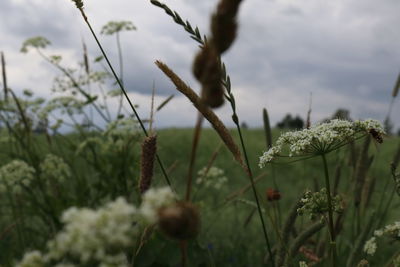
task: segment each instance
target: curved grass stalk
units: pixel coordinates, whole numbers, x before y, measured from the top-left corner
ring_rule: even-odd
[[[141,128],[145,136],[149,136],[149,134],[146,129],[142,120],[137,112],[137,111],[130,99],[124,86],[121,81],[118,77],[109,59],[102,46],[87,17],[83,9],[83,3],[81,6],[78,2],[77,7],[81,14],[90,31],[98,46],[101,51],[102,54],[115,79],[127,101],[135,116],[138,121]],[[158,154],[156,154],[156,159],[160,167],[163,174],[168,185],[172,188],[172,186],[169,178]]]

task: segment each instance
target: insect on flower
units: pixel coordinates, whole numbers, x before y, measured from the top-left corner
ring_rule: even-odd
[[[383,141],[382,134],[377,131],[376,130],[372,128],[372,129],[369,130],[369,132],[374,139],[379,143],[381,143],[379,144],[383,143]]]

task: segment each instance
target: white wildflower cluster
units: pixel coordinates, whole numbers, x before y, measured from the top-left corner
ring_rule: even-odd
[[[176,196],[169,187],[163,187],[165,188],[155,189],[151,188],[143,195],[143,199],[142,204],[140,208],[140,212],[145,222],[145,223],[152,224],[157,222],[157,213],[160,208],[170,205],[176,201]]]
[[[300,206],[297,210],[298,214],[301,215],[305,213],[309,213],[312,220],[323,214],[329,211],[327,192],[326,188],[322,188],[319,192],[312,193],[311,191],[306,191],[303,197],[300,201]],[[337,195],[331,198],[332,203],[331,203],[333,211],[340,213],[343,211],[341,196]]]
[[[137,121],[132,118],[128,117],[124,118],[115,120],[108,124],[104,133],[105,136],[114,137],[122,137],[131,136],[137,134],[139,129],[138,126]]]
[[[351,122],[346,120],[335,119],[328,122],[319,124],[311,128],[298,131],[288,132],[281,135],[278,139],[275,146],[272,147],[261,156],[259,163],[260,168],[264,167],[264,166],[278,156],[280,156],[282,151],[286,145],[289,151],[288,156],[303,156],[317,154],[327,153],[349,142],[354,140],[361,135],[372,134],[371,131],[376,135],[374,137],[381,137],[384,133],[383,127],[378,121],[370,119],[362,121]]]
[[[48,245],[49,251],[46,256],[48,261],[60,261],[67,255],[82,263],[88,263],[94,261],[99,262],[110,263],[120,258],[118,266],[127,266],[126,258],[121,257],[119,253],[133,244],[134,237],[137,233],[137,229],[134,225],[138,215],[135,207],[129,204],[122,197],[97,210],[83,208],[79,209],[75,207],[69,209],[62,214],[62,221],[65,225],[64,230],[57,235],[54,240],[49,241]]]
[[[15,266],[18,267],[43,267],[44,265],[44,259],[42,253],[38,251],[30,251],[32,252],[25,253],[25,254],[22,260]]]
[[[136,242],[142,228],[158,221],[157,212],[161,207],[165,207],[175,202],[176,198],[173,192],[168,188],[162,188],[158,189],[150,189],[144,194],[141,206],[137,208],[121,197],[97,209],[81,208],[72,207],[63,213],[61,220],[64,224],[63,230],[56,235],[55,238],[47,243],[47,252],[43,254],[37,251],[30,252],[24,255],[23,260],[16,266],[21,267],[47,267],[51,266],[66,267],[81,266],[122,267],[126,267],[130,266],[126,256],[125,252],[129,250]],[[78,261],[79,265],[75,265]]]
[[[67,180],[65,179],[71,176],[71,171],[69,167],[62,158],[59,157],[52,154],[47,154],[44,160],[40,165],[41,175],[46,181],[52,180],[60,182]]]
[[[377,238],[386,237],[388,237],[395,240],[400,240],[400,221],[397,221],[392,224],[388,225],[387,224],[384,228],[380,229],[374,231],[374,236],[367,241],[364,246],[364,252],[365,252],[370,255],[374,255],[376,251],[377,247]]]
[[[376,237],[373,237],[367,241],[364,246],[364,252],[370,255],[374,255],[376,251],[377,247],[376,241]]]
[[[3,192],[9,190],[13,193],[20,193],[23,186],[29,186],[34,178],[35,169],[27,164],[26,162],[19,160],[13,160],[13,161],[5,165],[0,168],[0,192]]]
[[[221,169],[213,166],[208,169],[207,167],[202,168],[197,174],[198,174],[198,178],[196,180],[196,184],[200,185],[204,185],[207,188],[211,187],[216,189],[220,189],[223,185],[225,183],[229,180],[227,178],[224,174],[224,170]]]
[[[299,263],[299,267],[308,267],[307,263],[304,261],[300,261]]]

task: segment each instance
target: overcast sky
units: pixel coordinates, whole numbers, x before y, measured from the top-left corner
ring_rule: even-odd
[[[222,58],[227,64],[237,102],[239,116],[251,126],[262,126],[261,109],[266,107],[274,124],[288,112],[306,117],[310,95],[312,92],[312,121],[315,122],[330,115],[339,107],[349,109],[353,118],[372,118],[383,120],[387,112],[393,86],[400,70],[400,15],[400,1],[396,0],[244,0],[240,10],[238,39]],[[139,105],[139,113],[148,115],[151,90],[154,80],[159,96],[155,97],[158,103],[174,92],[177,97],[156,116],[157,127],[174,126],[194,126],[196,114],[189,102],[175,91],[173,86],[153,64],[157,59],[166,63],[196,90],[200,87],[191,75],[192,60],[198,49],[198,45],[160,9],[150,4],[150,0],[85,0],[85,10],[94,28],[98,33],[103,25],[112,20],[130,20],[139,30],[121,33],[125,65],[125,82],[133,102]],[[100,54],[74,4],[69,0],[0,0],[0,50],[6,54],[9,87],[17,91],[27,88],[42,96],[48,96],[56,71],[35,53],[21,54],[19,50],[24,39],[35,36],[44,36],[53,43],[46,49],[46,53],[63,55],[62,64],[75,67],[82,57],[81,38],[85,39],[92,59]],[[163,0],[169,6],[205,34],[209,32],[209,17],[218,1],[214,0]],[[116,43],[113,37],[100,35],[100,39],[117,67]],[[400,103],[396,100],[391,117],[400,128]],[[226,105],[217,111],[226,123],[230,124],[230,107]]]

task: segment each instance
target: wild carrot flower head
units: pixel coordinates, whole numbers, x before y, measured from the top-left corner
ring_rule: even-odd
[[[385,133],[382,126],[378,121],[370,119],[362,121],[358,121],[352,122],[344,120],[335,119],[328,122],[319,124],[308,129],[283,133],[278,139],[275,146],[273,146],[260,157],[259,166],[261,168],[279,156],[282,156],[282,152],[286,145],[288,148],[288,156],[308,156],[324,154],[328,153],[350,142],[369,134],[379,141],[381,141],[383,133]]]

